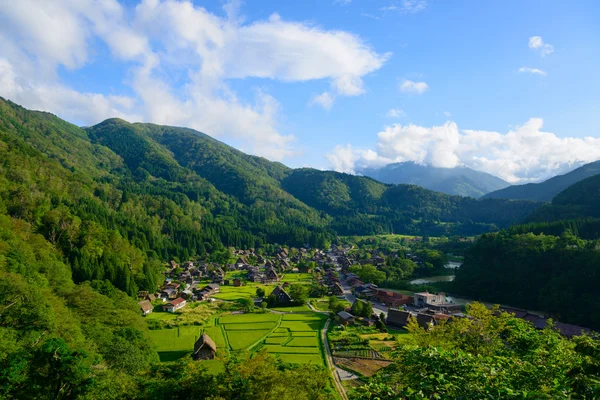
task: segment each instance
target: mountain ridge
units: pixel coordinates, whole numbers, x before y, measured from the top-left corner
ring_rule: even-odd
[[[600,161],[596,161],[584,165],[570,172],[550,178],[544,182],[538,183],[530,183],[522,185],[513,185],[497,191],[491,192],[483,196],[483,198],[502,198],[518,200],[528,200],[550,202],[557,194],[578,182],[594,175],[600,174]]]
[[[509,186],[507,182],[491,174],[466,167],[442,168],[419,164],[410,162],[392,163],[380,168],[370,168],[358,169],[358,173],[378,180],[384,183],[393,184],[415,184],[428,189],[448,194],[478,198],[490,192]]]

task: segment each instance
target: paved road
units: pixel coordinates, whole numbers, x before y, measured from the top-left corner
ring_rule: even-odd
[[[341,283],[344,290],[344,295],[347,301],[353,304],[356,298],[351,292],[351,288],[344,279]],[[372,304],[373,310],[379,316],[381,312],[387,317],[389,307],[373,301],[368,301]]]

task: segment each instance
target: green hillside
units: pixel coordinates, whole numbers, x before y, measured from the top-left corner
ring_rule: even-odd
[[[527,201],[514,201],[497,199],[481,200],[459,196],[453,196],[431,191],[415,185],[386,185],[370,178],[328,171],[322,171],[311,169],[297,169],[290,173],[282,182],[283,188],[306,204],[334,217],[331,227],[341,235],[352,235],[361,232],[370,232],[370,234],[392,233],[443,235],[461,234],[472,235],[505,227],[522,220],[539,207],[539,203]]]
[[[596,175],[576,183],[558,194],[552,201],[552,203],[544,205],[534,212],[531,216],[526,219],[530,222],[557,221],[562,220],[571,220],[590,217],[595,218],[600,217],[600,175]]]
[[[489,193],[482,197],[487,198],[499,198],[523,200],[528,200],[550,202],[557,194],[578,182],[594,175],[600,174],[600,161],[589,163],[566,174],[557,176],[540,183],[533,183],[522,185],[515,185]]]

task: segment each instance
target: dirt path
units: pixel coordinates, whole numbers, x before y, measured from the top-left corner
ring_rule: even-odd
[[[326,360],[328,368],[331,372],[333,379],[334,385],[340,396],[344,400],[349,400],[345,389],[342,384],[331,354],[329,345],[327,337],[327,330],[329,326],[331,320],[328,319],[324,327],[321,332],[322,341],[325,348]]]

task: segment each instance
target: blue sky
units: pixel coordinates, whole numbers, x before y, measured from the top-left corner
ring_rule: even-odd
[[[596,1],[471,1],[415,0],[223,1],[117,0],[63,0],[57,1],[25,0],[0,4],[0,95],[31,108],[50,111],[78,125],[91,125],[113,116],[134,120],[193,127],[248,152],[295,167],[306,166],[357,173],[363,167],[402,161],[413,161],[443,167],[466,166],[492,173],[512,182],[537,181],[600,158],[600,78],[600,4]]]

